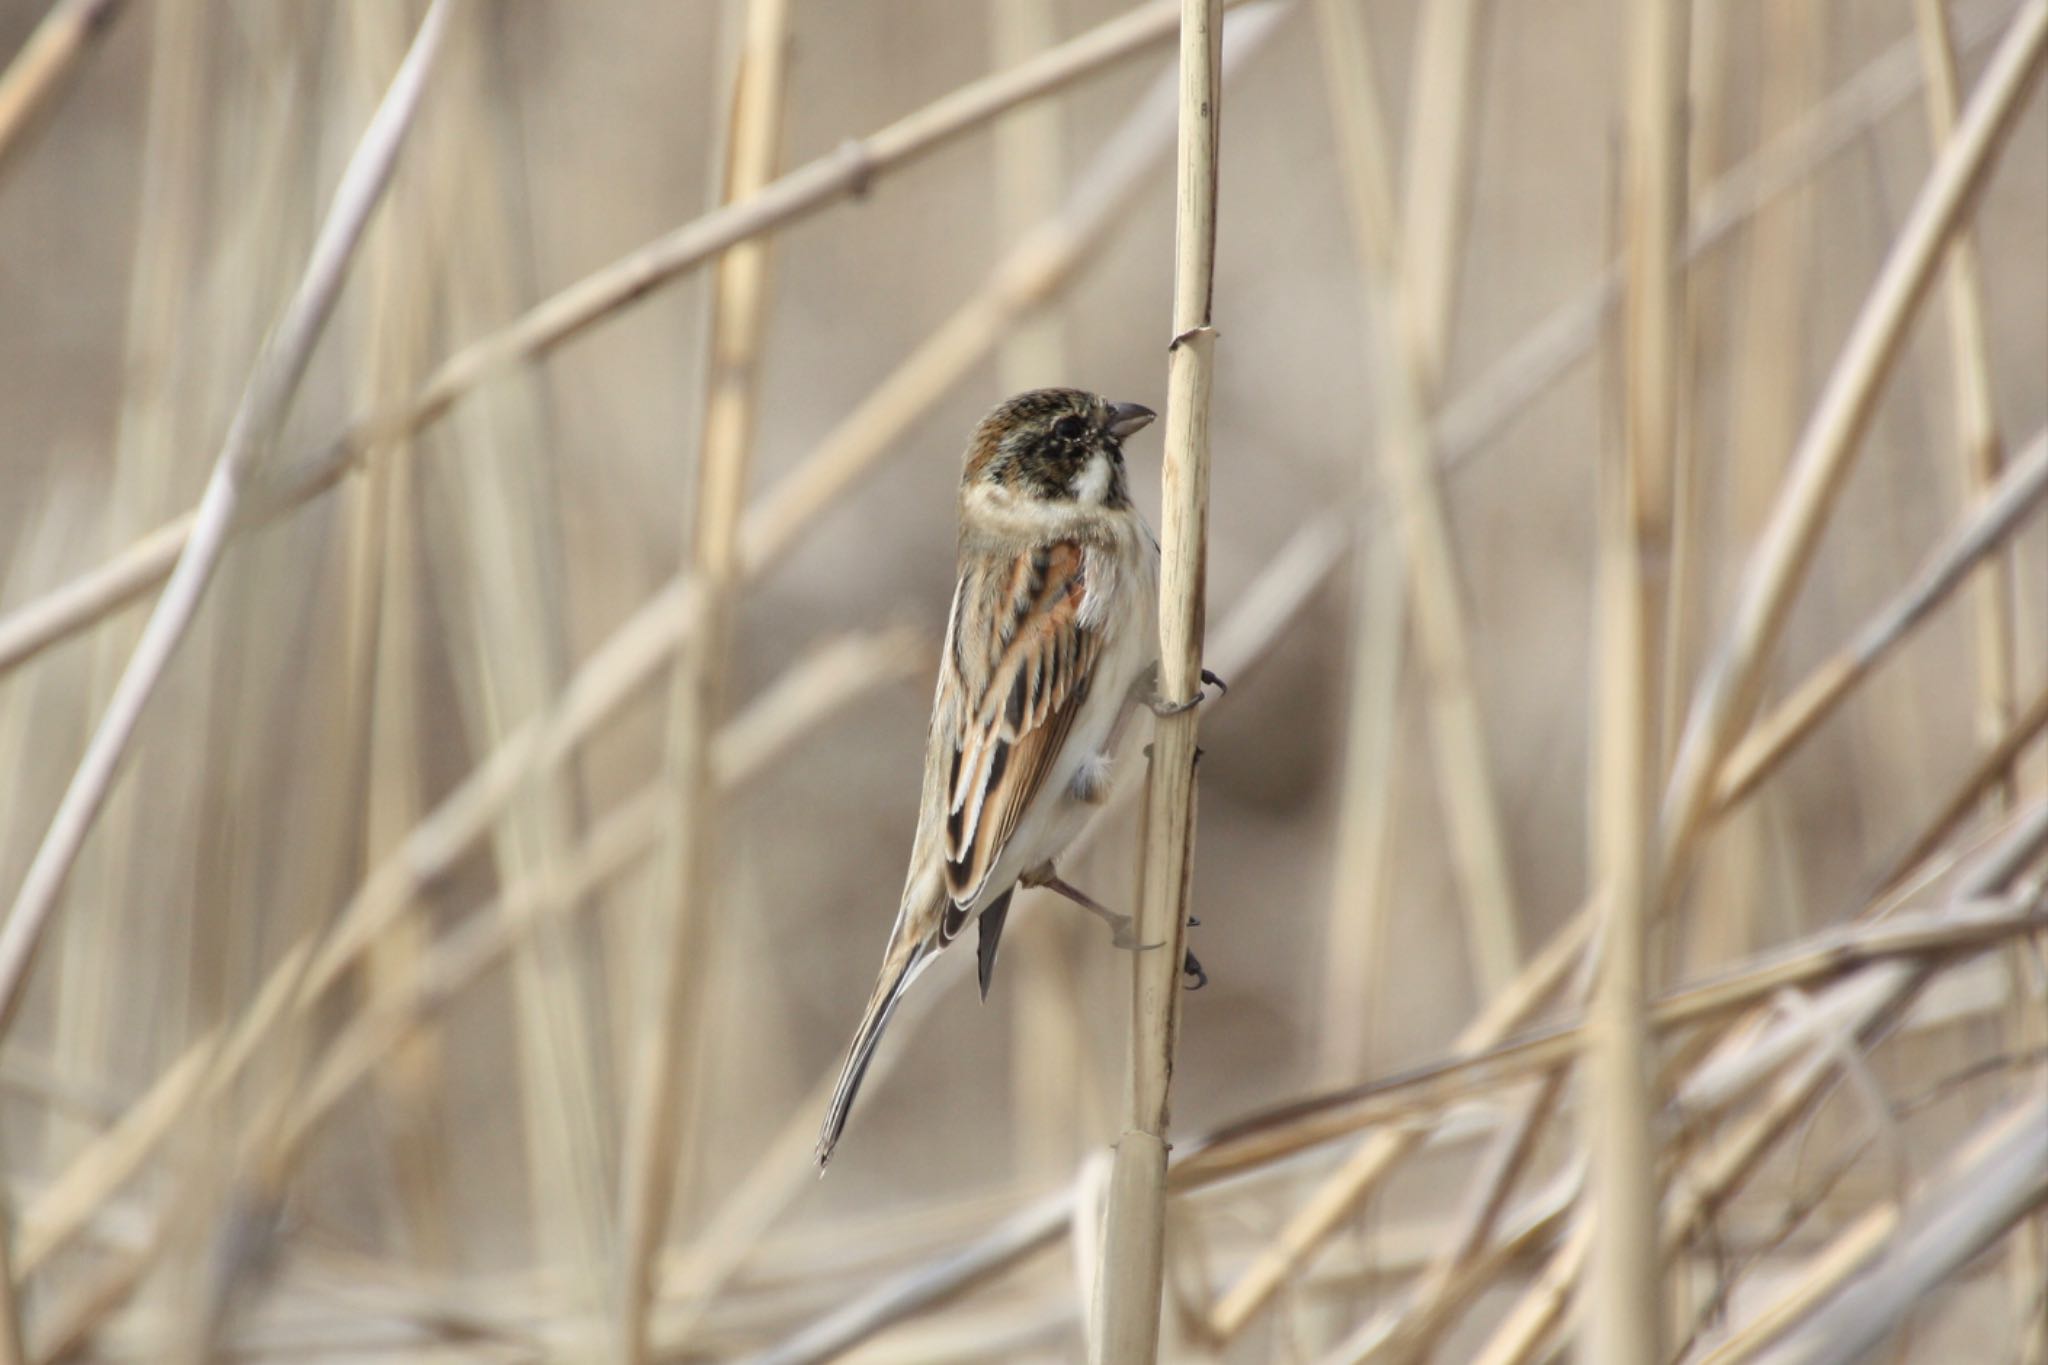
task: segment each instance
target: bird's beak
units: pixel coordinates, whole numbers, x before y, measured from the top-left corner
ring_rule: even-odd
[[[1109,405],[1106,429],[1112,436],[1121,439],[1138,431],[1153,421],[1157,415],[1150,409],[1136,403],[1118,402]]]

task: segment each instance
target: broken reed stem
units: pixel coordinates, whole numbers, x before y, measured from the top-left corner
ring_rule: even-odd
[[[679,1168],[697,1153],[684,1151],[683,1115],[692,1104],[705,1113],[698,1091],[704,1083],[706,969],[717,948],[718,920],[710,908],[718,893],[717,845],[723,829],[722,796],[713,774],[713,743],[722,715],[743,564],[740,533],[756,427],[759,361],[766,329],[770,275],[769,238],[757,235],[725,252],[716,268],[690,565],[698,590],[697,631],[673,671],[665,764],[678,804],[649,909],[657,969],[651,1033],[641,1042],[621,1194],[619,1339],[628,1365],[644,1365],[648,1355],[654,1265],[666,1234]],[[789,38],[788,0],[747,0],[732,95],[722,199],[728,204],[746,202],[773,179],[782,139]]]
[[[1685,103],[1690,6],[1680,0],[1643,0],[1632,8],[1625,204],[1627,261],[1624,325],[1624,438],[1618,469],[1610,460],[1601,480],[1593,783],[1593,899],[1603,919],[1583,1063],[1582,1141],[1591,1161],[1591,1241],[1582,1342],[1591,1365],[1632,1365],[1664,1359],[1664,1295],[1655,1248],[1658,1196],[1651,1049],[1645,1015],[1650,989],[1649,931],[1656,911],[1655,794],[1661,768],[1659,659],[1665,636],[1664,565],[1669,550],[1673,459],[1683,366],[1679,343],[1685,329],[1682,253],[1685,218]]]
[[[1186,709],[1156,723],[1147,780],[1136,933],[1139,942],[1163,945],[1156,951],[1134,953],[1129,1083],[1122,1134],[1115,1144],[1089,1347],[1091,1365],[1147,1365],[1157,1354],[1164,1255],[1168,1115],[1193,856],[1197,713],[1202,688],[1209,469],[1209,420],[1215,335],[1211,324],[1215,259],[1221,81],[1221,0],[1184,0],[1181,14],[1174,296],[1164,443],[1157,696]]]
[[[90,44],[105,34],[122,12],[125,0],[58,0],[31,33],[26,43],[0,76],[0,177],[4,175],[42,111],[53,100]]]
[[[298,287],[252,371],[195,516],[192,535],[61,801],[0,934],[0,1035],[5,1033],[18,1008],[37,945],[86,834],[113,783],[145,708],[192,620],[219,563],[257,464],[274,439],[343,282],[361,236],[390,179],[448,21],[452,0],[435,0],[381,104],[351,155]]]

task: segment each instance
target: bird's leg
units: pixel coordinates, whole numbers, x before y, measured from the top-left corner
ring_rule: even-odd
[[[1147,951],[1163,945],[1159,944],[1137,945],[1133,936],[1133,917],[1109,909],[1058,876],[1049,861],[1021,877],[1019,882],[1028,887],[1040,887],[1052,891],[1102,919],[1112,927],[1112,946],[1126,950]],[[1184,949],[1183,972],[1188,990],[1199,990],[1208,984],[1210,978],[1192,950]],[[1190,927],[1199,925],[1199,919],[1190,915],[1187,922]]]
[[[1050,861],[1020,877],[1020,882],[1027,887],[1042,887],[1054,892],[1105,921],[1111,927],[1113,947],[1131,950],[1138,947],[1134,938],[1132,917],[1109,909],[1059,877]]]

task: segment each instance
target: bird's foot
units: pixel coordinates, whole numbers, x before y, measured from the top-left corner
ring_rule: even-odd
[[[1163,718],[1184,713],[1193,709],[1205,701],[1206,694],[1199,686],[1194,695],[1183,701],[1172,701],[1158,697],[1151,698],[1147,704],[1155,715]],[[1203,686],[1215,686],[1220,694],[1228,694],[1228,684],[1209,669],[1205,668],[1200,671],[1200,681]]]
[[[1099,918],[1111,927],[1113,947],[1125,950],[1139,950],[1134,933],[1134,921],[1130,915],[1114,911],[1102,905],[1084,892],[1064,881],[1049,863],[1019,878],[1023,885],[1042,888],[1052,891]]]

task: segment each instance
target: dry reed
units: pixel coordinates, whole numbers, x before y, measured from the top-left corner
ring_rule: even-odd
[[[13,909],[0,927],[1,1359],[914,1360],[1536,1360],[1836,1361],[1887,1346],[2048,1362],[2047,997],[2047,417],[2038,380],[2045,0],[1917,1],[1894,15],[1670,3],[1533,18],[1476,0],[1318,0],[1294,29],[1282,4],[998,5],[918,18],[732,0],[724,57],[694,7],[590,7],[571,22],[434,0],[363,12],[199,4],[55,0],[0,75],[0,248],[39,268],[5,272],[0,401],[23,436],[0,462],[0,859]],[[1236,688],[1155,726],[1150,782],[1121,789],[1076,847],[1138,845],[1143,952],[1121,960],[1053,909],[1024,916],[993,1031],[943,962],[905,1006],[830,1181],[806,1159],[826,1062],[891,878],[930,649],[956,428],[998,390],[1069,381],[1144,400],[1167,332],[1162,696],[1192,698],[1205,662]],[[109,164],[136,211],[62,219]],[[1191,903],[1214,984],[1184,1001],[1178,968]],[[710,172],[708,206],[646,172],[696,159]],[[38,241],[71,234],[105,276],[83,283]],[[1130,967],[1129,1030],[1098,987]],[[1200,854],[1193,839],[1197,722],[1206,748]],[[1172,224],[1154,175],[1180,139]],[[1145,80],[1178,31],[1180,82]],[[1620,251],[1589,251],[1611,196]],[[926,629],[879,626],[904,599]]]

